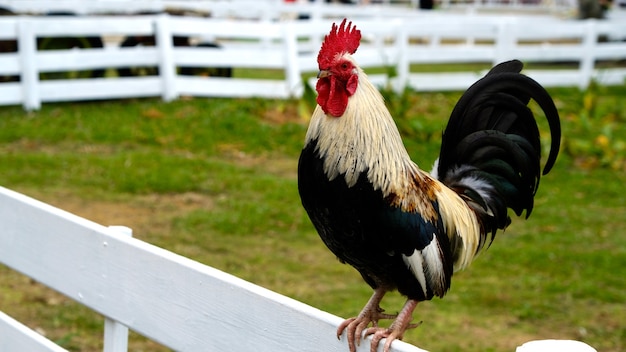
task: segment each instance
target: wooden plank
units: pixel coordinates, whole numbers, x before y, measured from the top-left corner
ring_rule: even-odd
[[[411,21],[401,28],[407,33],[409,38],[435,37],[447,39],[464,39],[470,37],[483,40],[491,39],[492,40],[496,38],[498,26],[496,20],[487,18],[478,18],[470,16],[457,17],[443,16],[429,18],[419,21]]]
[[[252,22],[231,20],[185,17],[171,17],[171,29],[173,34],[180,35],[194,35],[244,39],[264,39],[269,38],[278,39],[282,39],[282,28],[283,24],[279,23],[257,22]]]
[[[284,69],[287,64],[285,61],[285,52],[284,48],[272,49],[264,49],[258,46],[253,46],[232,48],[228,47],[223,48],[191,47],[177,47],[173,49],[174,60],[177,66],[223,67],[259,68]]]
[[[408,82],[409,86],[417,91],[452,91],[450,90],[464,91],[479,79],[483,77],[485,73],[471,73],[462,72],[458,73],[410,73]]]
[[[250,20],[269,20],[275,18],[271,15],[277,14],[276,9],[277,5],[275,1],[270,2],[266,1],[250,0],[224,1],[176,1],[164,0],[164,6],[171,8],[175,8],[192,10],[204,13],[210,13],[212,18],[236,18]]]
[[[0,311],[0,351],[17,351],[40,352],[67,352],[67,351],[38,333],[32,330],[18,321]]]
[[[618,42],[626,40],[626,10],[621,10],[622,18],[613,18],[609,15],[610,20],[605,20],[597,21],[597,27],[598,33],[602,34],[607,36],[610,41]],[[610,14],[617,14],[617,12],[613,12]]]
[[[547,44],[541,45],[522,45],[514,47],[510,52],[510,57],[523,61],[530,62],[538,62],[571,61],[580,62],[583,57],[584,49],[582,45],[553,45]]]
[[[245,79],[236,79],[216,77],[177,76],[177,83],[180,95],[204,96],[211,97],[254,97],[277,98],[287,98],[297,93],[297,91],[290,92],[285,82],[281,80]]]
[[[16,12],[31,12],[43,14],[51,12],[69,12],[77,14],[109,13],[113,12],[120,13],[138,13],[142,11],[159,11],[164,9],[163,1],[146,0],[132,1],[107,0],[99,1],[67,0],[57,0],[53,1],[47,0],[3,0],[3,5],[11,9]]]
[[[73,50],[53,50],[39,51],[36,57],[36,61],[40,72],[50,72],[75,71],[102,68],[157,66],[159,61],[156,47],[148,47],[136,46],[138,47],[118,48],[100,48]]]
[[[45,36],[49,37],[60,36],[98,36],[103,34],[112,35],[152,35],[154,32],[154,23],[157,16],[149,16],[145,15],[141,16],[115,17],[117,16],[79,17],[67,16],[33,17],[34,31],[37,36]]]
[[[0,105],[19,105],[22,101],[23,97],[22,96],[22,84],[19,82],[10,82],[6,83],[0,83]]]
[[[396,47],[377,48],[370,46],[365,46],[364,48],[357,50],[354,56],[361,68],[372,67],[396,67],[398,60],[398,51]]]
[[[0,223],[4,224],[0,236],[0,261],[12,268],[119,322],[140,333],[175,350],[194,351],[305,351],[309,350],[346,352],[347,346],[345,339],[337,340],[335,334],[340,318],[189,259],[110,229],[4,188],[0,188]],[[394,351],[417,352],[423,350],[396,340],[392,345]],[[358,352],[369,351],[369,343],[361,343]]]
[[[533,40],[555,40],[578,39],[583,38],[586,32],[585,25],[585,21],[561,21],[556,19],[551,21],[543,21],[539,23],[532,21],[521,21],[517,23],[510,29],[514,30],[511,34],[519,41]]]
[[[595,46],[594,51],[594,57],[598,60],[616,60],[614,61],[624,60],[626,57],[626,41],[621,42],[616,42],[600,43]],[[625,30],[625,36],[626,34],[626,28]]]
[[[152,97],[161,95],[161,85],[159,77],[155,76],[145,76],[143,77],[117,78],[75,79],[67,80],[57,80],[41,81],[39,85],[39,94],[42,101],[47,102],[72,101],[99,99],[113,99],[137,97]]]
[[[495,55],[496,49],[492,46],[473,46],[460,45],[458,46],[441,46],[433,48],[423,47],[409,47],[407,55],[410,63],[460,63],[483,62],[491,62]]]
[[[17,21],[15,18],[7,17],[0,17],[0,40],[17,40]]]
[[[522,72],[532,78],[545,87],[568,87],[577,86],[581,79],[581,72],[578,70],[530,70]]]
[[[604,85],[626,85],[626,68],[616,68],[612,69],[598,69],[594,70],[593,80],[599,84]]]
[[[19,75],[21,71],[21,66],[19,60],[20,58],[18,53],[0,53],[0,76],[9,75]]]

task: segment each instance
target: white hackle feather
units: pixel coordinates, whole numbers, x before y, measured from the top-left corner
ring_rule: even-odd
[[[385,106],[383,98],[376,88],[371,84],[362,70],[358,67],[359,85],[350,101],[360,101],[362,104],[348,104],[344,115],[338,118],[325,114],[319,105],[314,111],[306,137],[306,143],[318,138],[317,144],[320,156],[324,157],[324,170],[330,181],[344,173],[346,182],[349,187],[356,185],[360,173],[369,170],[368,178],[371,183],[377,186],[386,194],[391,193],[395,181],[399,179],[400,175],[411,171],[412,167],[403,161],[409,157],[402,143],[401,137],[393,120]],[[345,54],[344,58],[356,64],[349,54]],[[370,107],[370,109],[362,109],[362,105]],[[332,129],[332,134],[326,131]]]

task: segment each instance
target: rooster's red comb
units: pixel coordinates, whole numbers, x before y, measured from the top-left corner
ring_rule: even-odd
[[[320,69],[324,69],[329,67],[333,59],[339,54],[346,52],[351,54],[355,53],[360,43],[361,32],[355,28],[357,27],[352,25],[352,22],[348,22],[346,27],[347,19],[344,18],[339,27],[334,22],[329,34],[325,36],[325,38],[317,58]]]

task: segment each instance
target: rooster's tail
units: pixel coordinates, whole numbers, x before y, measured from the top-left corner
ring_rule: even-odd
[[[521,62],[515,60],[498,64],[483,78],[478,81],[465,92],[455,107],[443,135],[440,155],[433,172],[437,178],[460,195],[476,211],[485,237],[491,234],[491,242],[497,229],[503,229],[511,222],[506,210],[511,207],[519,217],[525,209],[527,218],[531,213],[540,178],[540,157],[541,151],[539,131],[534,117],[527,105],[532,97],[544,111],[551,130],[551,149],[543,171],[544,175],[548,173],[554,164],[559,150],[561,133],[559,115],[552,99],[545,89],[535,81],[520,73],[523,66]],[[482,238],[481,248],[488,239]]]

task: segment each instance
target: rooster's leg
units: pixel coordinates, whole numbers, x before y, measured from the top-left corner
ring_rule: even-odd
[[[383,297],[387,291],[381,288],[377,288],[365,306],[357,317],[351,318],[344,321],[337,329],[337,336],[339,339],[345,329],[346,331],[350,351],[352,352],[356,351],[356,346],[360,344],[361,333],[371,322],[374,328],[378,326],[378,320],[383,319],[392,319],[396,318],[396,315],[385,314],[383,309],[381,309],[379,305]]]
[[[411,324],[412,317],[412,313],[419,301],[409,299],[406,303],[389,328],[376,327],[376,326],[366,329],[365,336],[373,335],[370,351],[372,352],[376,352],[381,339],[386,338],[385,344],[382,352],[388,352],[394,339],[402,339],[405,331],[408,329],[417,327],[420,324]]]

